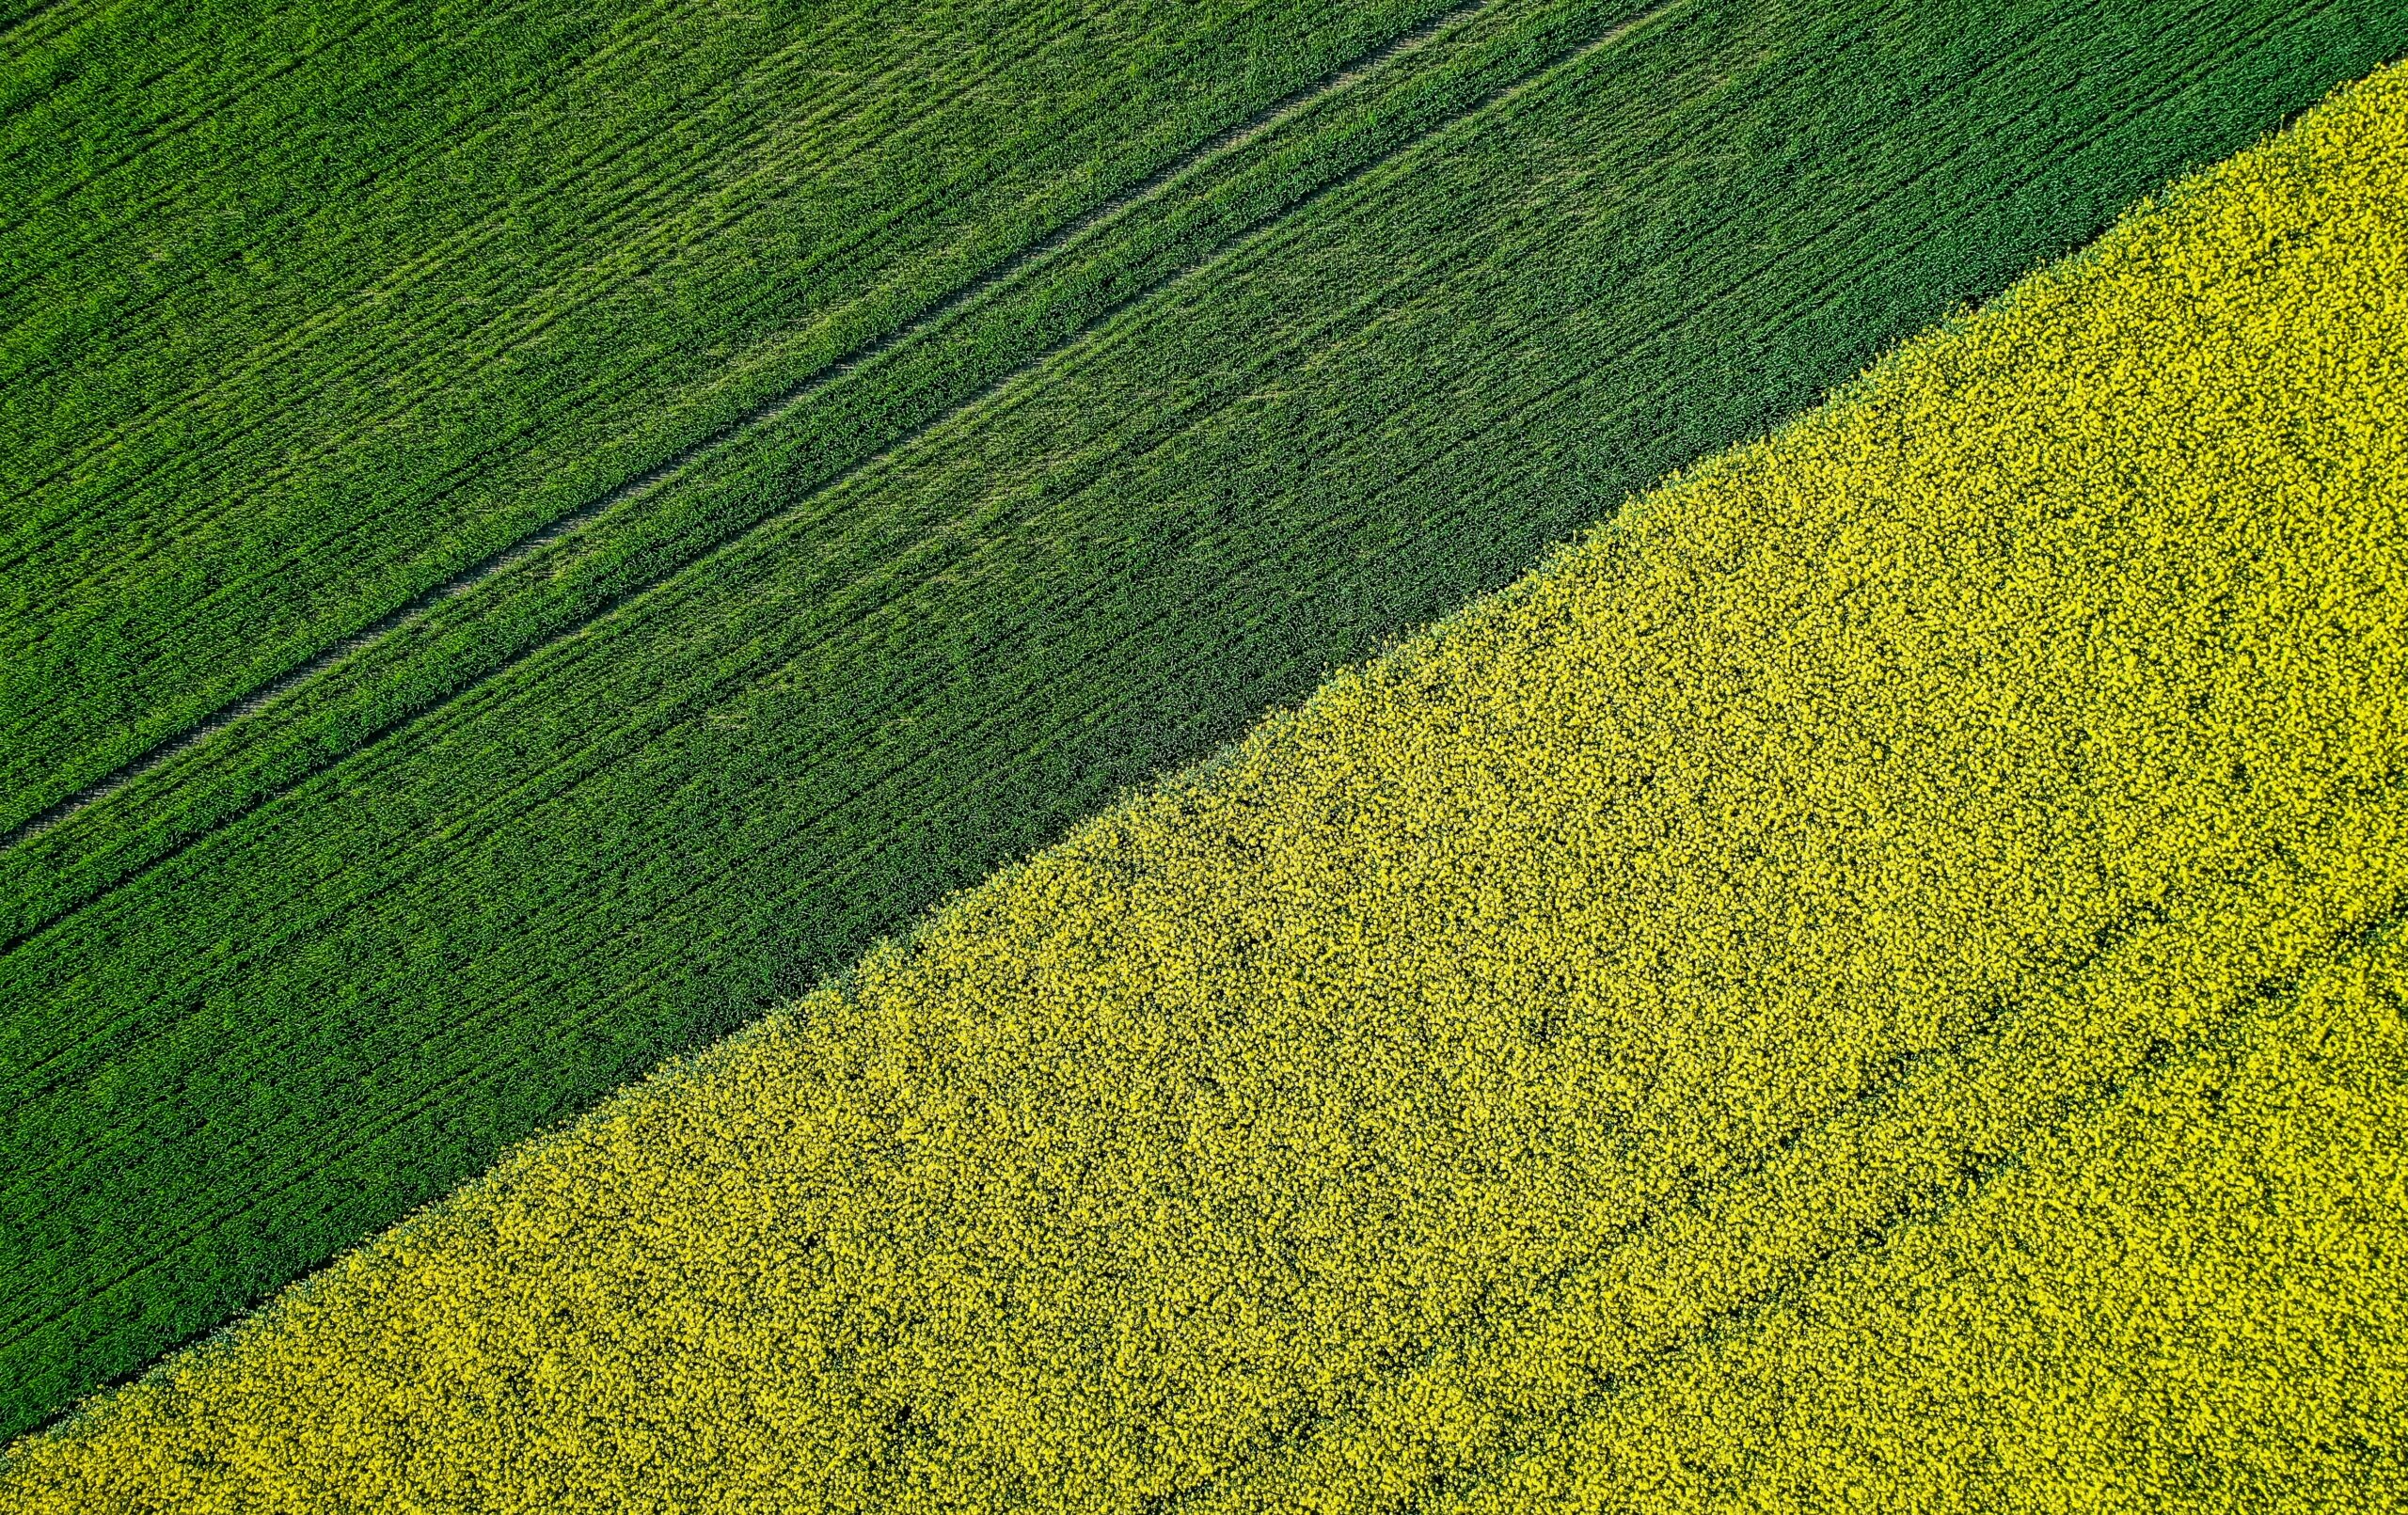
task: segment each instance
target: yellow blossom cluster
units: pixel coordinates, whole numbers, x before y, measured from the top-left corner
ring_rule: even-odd
[[[2400,1502],[2408,1334],[2400,915],[2408,850],[2408,69],[2347,88],[2294,128],[2139,209],[2091,250],[1901,351],[1820,410],[1646,497],[1531,578],[1327,686],[1214,764],[1121,805],[768,1022],[613,1099],[221,1335],[8,1453],[0,1509],[1317,1509],[1332,1508],[2078,1507],[2090,1499],[2369,1508]]]
[[[1849,1257],[1634,1383],[1549,1425],[1457,1508],[1485,1512],[1525,1509],[2180,1509],[2373,1511],[2408,1508],[2408,1467],[2398,1443],[2408,1390],[2408,1335],[2400,1319],[2408,1222],[2408,943],[2391,924],[2281,986],[2021,1150],[1991,1182],[1967,1188],[1876,1253]]]

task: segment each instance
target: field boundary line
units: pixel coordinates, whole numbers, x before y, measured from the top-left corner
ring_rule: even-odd
[[[33,840],[228,729],[261,713],[292,692],[401,629],[580,532],[615,509],[667,483],[738,437],[769,426],[841,378],[933,331],[1039,260],[1050,260],[1140,206],[1157,199],[1180,180],[1243,148],[1475,16],[1508,0],[1466,0],[1307,88],[1295,92],[1041,239],[847,359],[819,370],[800,385],[763,401],[668,458],[464,570],[15,827],[0,837],[0,854]],[[1687,2],[1664,1],[1613,24],[1605,34],[1556,57],[1319,189],[1168,278],[1133,293],[1070,337],[1004,373],[973,396],[914,427],[877,452],[808,491],[806,498],[825,493],[912,443],[1091,334],[1101,322],[1221,260],[1329,191],[1344,185],[1460,121],[1516,96],[1538,79],[1624,38]],[[635,589],[610,596],[592,612],[501,661],[462,688],[471,687],[573,636],[626,603],[791,514],[791,506],[773,513]],[[293,787],[287,782],[253,803],[252,810]]]
[[[206,828],[165,851],[157,857],[129,871],[125,877],[98,890],[87,899],[59,911],[46,920],[33,925],[19,935],[0,943],[0,955],[5,955],[59,922],[70,919],[86,907],[105,898],[119,889],[179,856],[206,838],[213,831],[234,823],[252,811],[267,803],[305,781],[310,774],[304,774],[290,783],[280,786],[238,813],[230,816],[214,827]],[[1719,305],[1769,271],[1775,265],[1761,262],[1742,273],[1719,290],[1713,298],[1682,319],[1659,324],[1648,332],[1642,339],[1651,342],[1660,340],[1695,320],[1699,310]],[[621,600],[598,608],[584,620],[562,628],[554,638],[526,651],[520,657],[531,657],[545,650],[555,642],[571,639],[581,629],[595,623],[605,618]],[[1877,200],[1856,208],[1860,213],[1869,206],[1891,198],[1908,187],[1941,171],[1961,153],[1920,170],[1916,174],[1885,191]],[[1522,406],[1517,406],[1512,414],[1517,422],[1527,416],[1529,410],[1545,403],[1567,388],[1577,385],[1581,381],[1573,377],[1552,387],[1544,394],[1534,397]],[[456,696],[456,691],[454,695],[396,723],[395,729],[401,729],[439,713]],[[1236,249],[1238,244],[1250,238],[1267,234],[1271,226],[1265,225],[1234,241],[1214,257],[1217,258]],[[706,558],[715,552],[733,548],[738,544],[745,533],[741,533],[702,556]],[[2135,103],[2124,116],[2150,107],[2155,102],[2163,98],[2162,94]],[[379,743],[385,734],[379,734],[362,744],[355,750],[364,752]],[[1821,229],[1812,241],[1819,241],[1835,230],[1840,223],[1836,221]],[[569,781],[569,789],[580,787],[595,775],[589,773]],[[641,586],[623,596],[622,600],[634,598],[655,586]],[[779,517],[773,516],[765,519],[751,529],[759,529],[774,524]],[[1532,81],[1528,79],[1500,90],[1499,95],[1526,86]],[[1190,269],[1164,281],[1164,287],[1196,271]],[[837,477],[820,488],[832,488],[844,481],[845,475]],[[1660,382],[1647,392],[1650,396],[1659,395],[1665,386]],[[1364,165],[1361,171],[1368,172],[1376,167],[1377,163]],[[860,466],[866,467],[878,460],[874,457],[864,460]],[[789,507],[782,515],[790,516],[799,506],[799,501],[797,506]],[[1041,356],[1026,366],[1035,367],[1043,362],[1045,358]],[[674,577],[682,569],[673,571],[663,578]],[[1408,142],[1396,150],[1400,153],[1412,145]],[[2231,52],[2228,48],[2215,55],[2222,57]],[[504,664],[492,671],[498,673],[510,665]],[[461,693],[480,681],[471,681],[470,685],[464,686]],[[1156,440],[1154,447],[1161,446],[1164,439]],[[1634,24],[1646,18],[1634,18]],[[1009,374],[998,384],[1008,382]],[[2028,183],[2030,181],[2020,181],[2019,185]],[[50,1059],[46,1057],[40,1061],[45,1065]],[[977,402],[975,397],[966,404]],[[2186,80],[2194,75],[2185,74]],[[940,423],[932,420],[931,425]]]
[[[1351,175],[1342,176],[1323,187],[1323,192],[1339,186],[1391,161],[1429,136],[1462,119],[1513,98],[1518,97],[1538,85],[1545,76],[1592,55],[1681,5],[1684,0],[1669,0],[1668,4],[1659,5],[1641,14],[1626,18],[1606,34],[1576,45],[1573,49],[1557,55],[1535,70],[1489,92],[1468,109],[1451,116],[1399,145],[1394,150],[1361,166]],[[1275,230],[1281,218],[1275,218],[1270,222],[1255,228],[1238,237],[1207,260],[1207,264],[1230,252],[1257,243]],[[585,626],[601,618],[597,615],[564,630],[556,638],[545,643],[545,648],[569,639]],[[1053,355],[1049,353],[1018,369],[999,382],[997,387],[1017,374],[1036,366]],[[1171,279],[1163,282],[1166,286],[1192,275],[1204,265],[1181,271]],[[728,550],[741,542],[749,531],[720,545],[714,552]],[[768,526],[790,513],[782,512],[758,523],[753,529]],[[880,779],[890,779],[917,765],[916,762],[883,775]],[[570,787],[576,788],[592,780],[594,774],[587,774],[573,781]],[[870,466],[885,454],[864,460],[859,467]],[[1464,11],[1479,9],[1484,6],[1461,7]],[[1089,656],[1103,655],[1101,651],[1090,653]],[[842,481],[832,481],[823,489]],[[543,648],[530,649],[530,655]],[[234,1213],[240,1213],[242,1207],[238,1207]],[[855,469],[841,477],[848,477]],[[1342,319],[1338,324],[1346,324]]]
[[[837,486],[944,420],[941,415],[901,438],[886,451],[873,455],[830,480],[782,511],[766,516],[747,529],[696,556],[694,560],[614,597],[577,622],[467,683],[429,707],[410,714],[358,744],[345,758],[372,750],[390,734],[436,718],[458,697],[518,662],[536,656],[608,618],[614,609],[653,591],[703,560],[738,546],[747,535],[791,518],[806,502]],[[0,945],[0,956],[15,951],[18,947],[199,844],[212,832],[231,824],[300,784],[322,769],[323,764],[278,785],[233,813],[203,829],[134,868],[123,876],[95,891],[90,896],[35,923]],[[1568,60],[1568,55],[1558,55],[1552,62],[1497,88],[1457,115],[1438,122],[1378,158],[1356,166],[1354,178],[1370,172],[1410,149],[1419,140],[1530,85],[1535,74]],[[1254,245],[1275,229],[1277,217],[1233,238],[1202,261],[1180,270],[1124,303],[1123,308],[1180,281],[1228,254]],[[958,410],[977,403],[1022,374],[1042,365],[1080,339],[1075,335],[1057,347],[1037,355],[999,377],[992,389],[969,397]],[[1326,192],[1349,181],[1343,176],[1322,188]],[[1109,311],[1097,324],[1109,319]]]
[[[211,1223],[196,1226],[182,1237],[182,1240],[207,1234],[211,1227],[250,1213],[270,1198],[287,1191],[304,1180],[295,1178],[263,1191],[247,1191],[240,1203],[223,1212]],[[441,1101],[437,1097],[421,1095],[398,1107],[386,1107],[380,1110],[381,1123],[374,1131],[380,1134],[402,1127],[418,1113]],[[848,804],[861,796],[902,777],[924,765],[929,754],[923,753],[900,765],[884,769],[853,790],[845,802]],[[467,1027],[460,1025],[439,1027],[421,1042],[412,1044],[413,1050],[451,1038],[456,1038]],[[563,796],[572,793],[594,781],[610,764],[605,764],[601,767],[579,775],[559,788],[557,795]],[[477,1070],[464,1068],[436,1086],[438,1092],[452,1089],[464,1080],[473,1076]],[[160,1265],[156,1258],[143,1263],[134,1271],[121,1276],[110,1285],[111,1289],[119,1286],[129,1279]],[[1081,661],[1082,666],[1111,655],[1108,648],[1095,648],[1083,655]],[[659,911],[656,908],[646,912],[630,923],[631,925],[649,924],[657,918]],[[405,887],[407,880],[396,879],[378,889],[370,898],[380,896],[394,888]],[[341,1150],[338,1157],[352,1157],[367,1144],[363,1141],[354,1143]],[[992,717],[976,729],[982,732],[1008,717],[1007,711]],[[1425,462],[1424,466],[1434,465],[1440,457],[1452,452],[1461,442],[1441,450],[1439,454]],[[1547,395],[1559,394],[1576,381],[1567,381],[1550,388]],[[1516,407],[1513,414],[1519,418],[1529,406]],[[1347,325],[1343,317],[1331,324],[1337,326]],[[1268,230],[1268,227],[1256,229],[1258,234]],[[1604,44],[1600,41],[1587,45],[1594,47]],[[10,1113],[24,1107],[21,1106],[11,1108]],[[14,1338],[1,1345],[14,1345]],[[1093,599],[1093,593],[1081,598]],[[1049,734],[1049,740],[1053,739],[1056,734]],[[1571,60],[1567,57],[1557,61],[1562,62]],[[1542,396],[1535,403],[1544,402]],[[1175,431],[1171,435],[1181,434]]]

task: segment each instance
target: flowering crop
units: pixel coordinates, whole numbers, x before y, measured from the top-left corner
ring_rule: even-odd
[[[1324,688],[1215,763],[1115,809],[765,1024],[611,1100],[207,1345],[10,1453],[6,1497],[24,1508],[1406,1507],[1586,1495],[1594,1505],[2049,1503],[2117,1481],[2150,1498],[2285,1493],[2367,1508],[2397,1496],[2408,1313],[2381,1273],[2402,1246],[2399,917],[2408,862],[2408,69],[2346,89],[2295,128],[2135,213],[2095,248],[1896,355],[1829,405],[1644,498],[1536,576]]]
[[[1340,668],[1514,577],[1640,488],[1794,415],[1899,339],[2092,238],[2138,196],[2241,146],[2408,45],[2397,0],[1974,0],[1938,8],[1881,0],[883,1],[747,8],[532,0],[464,26],[407,7],[288,73],[217,45],[217,9],[109,11],[51,105],[155,110],[149,68],[103,40],[129,28],[268,112],[196,125],[30,225],[98,237],[105,255],[30,262],[90,293],[133,267],[184,292],[145,311],[80,298],[17,335],[95,366],[82,419],[50,440],[109,459],[66,497],[39,491],[20,608],[57,623],[21,658],[1,616],[0,748],[43,786],[0,785],[0,829],[119,762],[49,717],[113,744],[195,737],[35,835],[0,834],[0,1437],[203,1334],[657,1065],[764,1015],[998,865],[1053,843],[1124,791],[1206,756]],[[358,229],[299,258],[309,197],[229,219],[216,192],[360,170],[376,167]],[[346,65],[400,51],[466,91],[370,109]],[[48,127],[49,104],[0,118],[0,181],[43,160]],[[534,91],[505,131],[455,142],[442,124],[493,92]],[[215,420],[180,404],[177,373],[232,386]],[[597,59],[542,41],[555,24],[615,39]],[[0,419],[51,426],[48,380]],[[525,241],[472,229],[540,202]],[[348,298],[391,257],[414,260],[365,304]],[[135,180],[140,213],[78,213]],[[131,628],[131,663],[74,628]],[[100,432],[137,411],[150,419],[116,452]],[[966,175],[975,192],[928,196],[928,173]],[[608,237],[599,209],[650,183]],[[261,126],[322,100],[309,132]],[[57,457],[0,439],[0,464]]]
[[[1512,1464],[1461,1504],[1465,1509],[1814,1507],[1973,1510],[2117,1507],[2392,1509],[2408,1504],[2397,1428],[2408,1394],[2408,1334],[2400,1329],[2400,1259],[2408,1241],[2408,1172],[2399,1133],[2408,1127],[2408,954],[2395,925],[2314,968],[2019,1153],[2010,1168],[1908,1227],[1880,1251],[1832,1267],[1763,1311],[1516,1448]]]

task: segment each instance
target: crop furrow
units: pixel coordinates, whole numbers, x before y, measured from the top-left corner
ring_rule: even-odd
[[[842,95],[822,104],[799,122],[781,118],[771,99],[760,99],[731,125],[748,133],[737,145],[737,156],[753,149],[764,134],[780,131],[806,144],[794,162],[776,157],[757,164],[744,178],[697,190],[684,174],[697,165],[638,159],[636,154],[661,150],[661,139],[620,136],[586,151],[564,177],[498,205],[479,221],[452,232],[340,304],[325,308],[210,379],[204,388],[164,398],[148,412],[87,443],[83,453],[67,459],[27,487],[37,491],[65,480],[78,464],[141,435],[144,422],[183,418],[185,412],[229,395],[256,374],[294,367],[297,383],[320,371],[295,367],[308,343],[360,318],[362,308],[381,304],[405,292],[421,276],[469,260],[472,273],[486,273],[465,257],[512,219],[572,188],[597,181],[600,193],[621,196],[615,211],[627,223],[645,228],[652,242],[673,244],[689,234],[676,228],[657,228],[628,206],[667,205],[690,197],[738,193],[777,170],[823,166],[826,159],[810,155],[827,149],[810,130],[843,114],[856,97]],[[536,305],[535,296],[552,293],[557,285],[532,290],[519,308],[482,314],[513,271],[496,265],[489,287],[464,290],[425,325],[378,324],[372,345],[309,384],[335,384],[372,372],[391,379],[399,408],[421,403],[407,397],[436,363],[455,363],[461,355],[441,351],[423,354],[409,370],[391,370],[387,354],[424,347],[426,339],[469,339],[486,336],[525,308],[546,324],[562,312],[549,304]],[[65,515],[49,525],[71,530],[70,541],[101,533],[109,518],[86,519],[89,509],[70,498],[55,508]],[[143,485],[181,460],[172,452],[133,474],[110,477],[112,489]],[[808,61],[813,39],[800,39],[755,69]],[[261,417],[225,436],[229,444],[290,419],[285,416]],[[463,144],[440,144],[444,156],[466,151],[509,127],[496,122]],[[482,362],[508,349],[515,338],[509,332],[469,358]],[[585,262],[578,269],[587,286],[600,282],[610,264]],[[694,152],[716,151],[705,138],[681,136],[670,147],[689,146]],[[288,460],[266,478],[268,483],[289,477],[300,465]],[[609,240],[607,223],[586,225],[587,240]],[[856,95],[874,93],[880,81],[873,76],[858,81]],[[215,414],[235,415],[239,403],[228,400]],[[937,110],[961,96],[958,90],[935,102]],[[602,177],[625,166],[616,181]]]
[[[232,105],[301,69],[321,55],[340,49],[373,25],[383,11],[373,6],[329,40],[320,42],[268,68],[216,99],[147,131],[138,147],[113,159],[91,173],[22,206],[14,216],[0,221],[0,237],[11,236],[34,215],[55,205],[65,205],[99,181],[134,163],[164,145],[186,134]]]
[[[666,486],[698,460],[739,435],[773,424],[825,386],[808,382],[803,387],[772,398],[644,474],[637,476],[547,530],[543,541],[522,555],[505,549],[398,609],[353,643],[342,644],[299,665],[253,696],[213,712],[184,733],[0,836],[1,853],[58,824],[178,754],[198,746],[232,724],[261,712],[297,687],[449,600],[458,598],[642,493]],[[1212,264],[1218,258],[1208,258],[1098,312],[1053,348],[1025,359],[977,393],[922,423],[885,449],[890,452],[917,439],[943,421],[1033,370],[1053,353],[1085,335],[1115,312]],[[858,367],[902,346],[925,327],[936,326],[990,285],[982,282],[929,312],[921,322],[902,328],[854,361]],[[1280,213],[1291,214],[1390,159],[1431,134],[1470,114],[1443,120],[1344,177],[1326,182]],[[1669,4],[1651,10],[1574,53],[1575,58],[1620,38],[1672,8]],[[533,647],[510,655],[514,662],[566,637],[632,594],[624,594]],[[645,589],[705,559],[689,557],[656,574]],[[1041,250],[1048,253],[1106,219],[1100,215],[1094,223],[1078,223],[1068,235]],[[1514,97],[1510,87],[1479,103],[1474,111]],[[1144,202],[1142,194],[1120,203],[1116,212]],[[997,276],[997,283],[1025,264],[1016,262]],[[735,529],[740,533],[759,529],[760,520]],[[1498,0],[1476,0],[1466,10]],[[705,545],[705,555],[715,554],[715,546]],[[1557,59],[1546,68],[1560,66],[1568,60]],[[1303,108],[1290,103],[1288,114]]]

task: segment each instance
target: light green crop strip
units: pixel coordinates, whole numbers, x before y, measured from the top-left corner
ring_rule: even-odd
[[[1925,1476],[1977,1489],[1951,1448],[1999,1446],[2071,1470],[2169,1454],[2206,1489],[2381,1490],[2356,1443],[2287,1431],[2359,1412],[2305,1401],[2257,1429],[2263,1381],[2197,1348],[2173,1389],[2115,1400],[2141,1428],[2066,1412],[2065,1371],[2129,1387],[2171,1357],[2080,1227],[2127,1163],[2139,1194],[2204,1143],[2287,1153],[2289,1081],[2149,1133],[2129,1119],[2278,1013],[2321,1025],[2324,976],[2382,948],[2408,863],[2408,72],[2386,71],[2129,219],[2089,252],[1893,356],[1834,402],[1648,497],[1544,571],[1275,719],[1221,762],[1120,806],[776,1018],[619,1097],[212,1342],[9,1454],[0,1507],[642,1509],[1397,1507],[1581,1491],[1604,1508],[1657,1493],[1830,1506]],[[2300,1221],[2278,1183],[2152,1214],[2154,1257],[2198,1240],[2208,1284],[2298,1278],[2299,1298],[2232,1304],[2318,1361],[2398,1359],[2408,1321],[2337,1265],[2284,1270],[2300,1248],[2376,1247],[2349,1203]],[[1916,1310],[1917,1250],[1941,1247],[1978,1295],[1928,1310],[1928,1343],[1814,1346]],[[2398,1129],[2337,1117],[2293,1185],[2391,1170]],[[2054,1313],[1996,1323],[2028,1278],[1994,1248],[2064,1223]],[[2365,1083],[2386,1032],[2330,1040],[2333,1078]],[[2302,1375],[2300,1393],[2392,1395],[2399,1379]],[[1792,1414],[1790,1383],[1832,1409]]]

